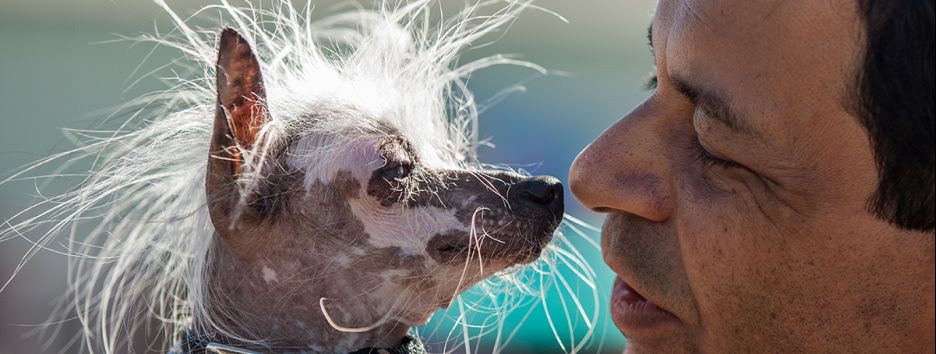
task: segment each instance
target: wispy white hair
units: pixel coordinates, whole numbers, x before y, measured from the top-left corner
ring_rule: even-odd
[[[45,165],[90,161],[91,167],[81,184],[65,192],[45,199],[9,219],[0,229],[0,241],[32,234],[40,235],[20,265],[61,235],[68,235],[64,253],[70,257],[69,280],[72,296],[66,307],[77,314],[83,329],[82,338],[86,351],[112,353],[130,350],[132,337],[154,320],[164,337],[176,339],[181,328],[191,325],[191,317],[203,318],[212,333],[230,333],[211,318],[203,301],[213,289],[204,280],[207,265],[205,257],[214,232],[207,214],[204,178],[216,101],[215,81],[216,45],[220,25],[236,28],[252,45],[262,68],[271,120],[260,132],[263,143],[244,153],[249,166],[297,131],[327,135],[334,139],[311,158],[319,163],[306,173],[313,178],[329,171],[330,146],[342,146],[341,139],[355,139],[354,132],[377,124],[371,117],[381,117],[414,143],[424,163],[438,165],[477,166],[478,131],[477,126],[478,107],[464,80],[474,71],[498,64],[518,65],[542,71],[541,67],[506,56],[491,56],[464,64],[457,63],[462,49],[509,25],[532,0],[485,1],[467,6],[459,13],[443,18],[441,1],[421,0],[404,3],[383,0],[371,10],[353,9],[312,21],[312,4],[298,10],[287,0],[274,0],[272,8],[237,7],[225,1],[202,8],[195,16],[218,12],[220,24],[202,29],[194,27],[160,0],[155,1],[169,13],[174,25],[170,32],[137,38],[182,51],[181,67],[191,69],[171,79],[171,88],[133,100],[122,110],[130,115],[118,130],[107,132],[78,131],[79,147],[41,160],[0,183],[20,178]],[[544,300],[543,293],[532,289],[526,280],[547,284],[563,263],[594,292],[594,272],[561,234],[547,251],[552,257],[529,268],[529,272],[500,275],[478,287],[489,294],[509,288]],[[597,315],[597,298],[591,307],[582,304],[566,279],[558,277],[570,299],[563,307],[589,326],[585,336],[566,347],[552,328],[564,350],[576,352],[590,339]],[[309,113],[324,107],[341,106],[367,113],[305,124]],[[488,309],[501,324],[509,307],[521,304],[517,299],[493,296]],[[464,343],[469,340],[467,317],[460,314]],[[503,337],[498,327],[498,345],[506,344],[515,332]],[[480,311],[484,308],[457,302],[460,309]],[[491,331],[485,322],[481,334]]]

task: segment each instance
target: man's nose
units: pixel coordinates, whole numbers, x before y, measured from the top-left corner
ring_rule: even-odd
[[[673,209],[672,176],[665,152],[667,147],[664,141],[665,132],[664,119],[654,119],[654,113],[648,102],[644,102],[628,115],[622,118],[604,132],[591,144],[584,149],[575,160],[570,171],[570,188],[573,195],[584,205],[593,211],[632,214],[653,221],[664,221],[670,217]]]

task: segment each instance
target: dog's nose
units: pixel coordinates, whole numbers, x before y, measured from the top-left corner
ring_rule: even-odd
[[[552,213],[555,218],[561,218],[564,211],[563,192],[563,188],[561,183],[557,178],[549,176],[538,176],[526,178],[518,183],[514,186],[518,191],[520,201],[529,205],[539,207],[545,207]]]

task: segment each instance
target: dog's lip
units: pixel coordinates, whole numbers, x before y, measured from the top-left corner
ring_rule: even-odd
[[[490,219],[483,224],[475,223],[472,231],[472,223],[466,223],[464,231],[469,233],[474,232],[476,237],[468,235],[460,237],[445,238],[431,243],[432,253],[440,256],[444,259],[461,255],[467,255],[467,251],[484,253],[491,260],[507,260],[516,258],[515,263],[527,263],[536,259],[552,239],[552,237],[559,223],[545,223],[540,219],[525,217],[514,217],[507,219]]]
[[[508,215],[490,218],[480,221],[469,221],[466,226],[470,228],[473,227],[479,235],[485,233],[492,235],[503,234],[507,236],[526,236],[531,228],[528,226],[543,226],[544,236],[551,236],[559,226],[561,220],[546,220],[533,217]]]
[[[515,217],[500,223],[486,222],[482,224],[475,223],[473,230],[479,238],[477,239],[471,237],[463,238],[446,239],[434,248],[439,252],[461,252],[466,248],[473,247],[478,242],[492,242],[502,244],[529,243],[534,244],[541,248],[550,241],[558,226],[558,222],[546,224],[541,220],[523,217]],[[472,224],[468,223],[465,227],[471,232]],[[529,224],[542,227],[530,227]],[[529,242],[537,239],[541,242]],[[488,237],[490,240],[482,241]]]

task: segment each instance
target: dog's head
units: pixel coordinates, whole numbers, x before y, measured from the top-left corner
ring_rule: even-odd
[[[564,215],[562,185],[553,177],[524,177],[515,173],[472,167],[446,156],[388,120],[344,102],[324,102],[299,119],[306,122],[291,125],[277,142],[266,140],[262,130],[272,121],[258,61],[245,40],[232,30],[222,32],[218,62],[218,103],[208,168],[207,189],[211,219],[223,243],[268,286],[294,296],[288,299],[270,299],[287,313],[318,311],[320,297],[329,298],[329,312],[344,314],[337,323],[368,324],[390,312],[398,323],[417,325],[459,293],[493,273],[537,259]]]

